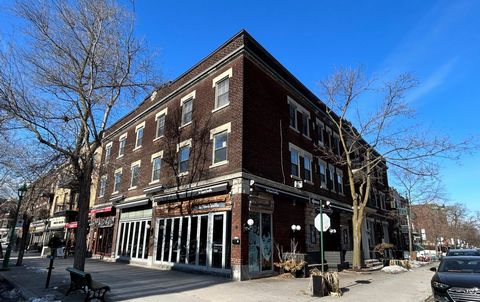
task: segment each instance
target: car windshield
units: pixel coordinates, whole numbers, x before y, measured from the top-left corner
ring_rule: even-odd
[[[444,259],[440,265],[438,271],[441,272],[467,273],[480,273],[480,258],[476,259]]]
[[[480,252],[478,251],[466,250],[468,251],[449,251],[447,254],[447,256],[480,256]]]

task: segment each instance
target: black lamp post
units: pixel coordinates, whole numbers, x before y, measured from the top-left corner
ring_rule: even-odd
[[[25,195],[27,191],[27,186],[28,185],[24,184],[18,189],[18,195],[19,199],[14,217],[13,225],[10,231],[9,241],[6,252],[3,262],[2,268],[0,270],[8,270],[9,268],[9,263],[12,247],[12,246],[14,239],[16,225],[19,213],[22,200]]]

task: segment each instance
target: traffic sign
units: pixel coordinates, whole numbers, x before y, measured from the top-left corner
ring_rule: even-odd
[[[317,230],[321,232],[325,232],[329,229],[331,225],[330,218],[327,214],[323,213],[322,215],[318,214],[315,218],[314,220],[314,224]],[[323,228],[320,219],[322,216]]]

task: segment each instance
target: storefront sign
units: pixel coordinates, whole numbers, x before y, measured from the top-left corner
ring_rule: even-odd
[[[51,229],[64,228],[66,220],[65,216],[60,216],[62,217],[55,217],[50,219],[50,226],[49,228]]]
[[[270,194],[263,194],[259,193],[262,195],[256,196],[250,196],[249,201],[249,209],[250,211],[259,212],[273,212],[274,208],[274,201]]]
[[[103,213],[112,211],[112,207],[110,206],[108,207],[100,208],[96,209],[92,209],[90,212],[90,214]]]
[[[195,205],[191,208],[194,210],[203,210],[215,208],[222,208],[226,206],[226,203],[224,202],[213,202],[215,203],[201,204]]]
[[[201,188],[184,191],[176,193],[169,194],[153,197],[153,201],[159,204],[164,203],[175,200],[189,198],[198,197],[198,196],[214,194],[214,193],[227,192],[228,190],[228,183],[223,183],[225,184],[220,184],[208,187]]]
[[[65,224],[65,228],[69,229],[70,228],[77,228],[78,226],[78,222],[76,221],[68,223]]]

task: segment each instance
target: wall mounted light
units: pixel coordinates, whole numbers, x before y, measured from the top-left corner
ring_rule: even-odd
[[[301,226],[299,225],[293,225],[295,224],[291,225],[291,229],[293,232],[298,231],[302,230],[301,229]]]
[[[329,231],[330,234],[335,234],[337,232],[336,229],[330,228]]]
[[[245,223],[243,227],[245,231],[250,231],[252,227],[254,224],[254,220],[250,218],[251,219],[248,219],[246,223]]]

